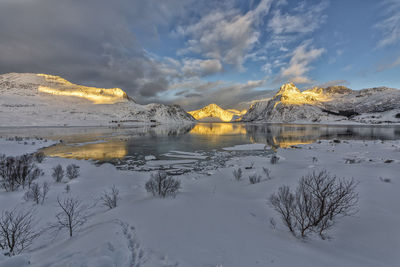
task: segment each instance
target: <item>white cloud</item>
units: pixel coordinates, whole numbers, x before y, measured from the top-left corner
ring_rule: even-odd
[[[311,44],[311,40],[307,40],[301,44],[295,49],[291,55],[291,58],[287,67],[283,67],[281,70],[280,78],[292,81],[292,82],[302,84],[308,84],[313,82],[308,76],[307,78],[307,74],[311,69],[310,64],[321,56],[326,50],[323,48],[314,48]]]
[[[269,11],[272,0],[262,0],[257,7],[249,11],[243,15],[236,9],[222,10],[217,10],[203,17],[197,22],[191,25],[178,27],[174,34],[189,38],[184,49],[179,50],[179,54],[186,54],[195,53],[208,58],[220,60],[223,63],[235,66],[240,70],[243,66],[246,55],[258,41],[260,36],[259,26],[263,18]]]
[[[279,9],[274,12],[274,15],[268,24],[268,28],[276,35],[287,34],[299,33],[301,34],[313,32],[315,30],[326,20],[326,16],[322,13],[328,6],[328,1],[323,1],[315,6],[306,7],[304,2],[300,3],[300,5],[295,9],[299,14],[294,14],[284,13],[283,15]]]
[[[382,39],[378,43],[378,48],[381,48],[398,43],[399,43],[400,39],[400,2],[397,0],[387,0],[382,3],[387,6],[384,13],[385,19],[376,24],[375,24],[374,28],[380,30],[382,34]]]

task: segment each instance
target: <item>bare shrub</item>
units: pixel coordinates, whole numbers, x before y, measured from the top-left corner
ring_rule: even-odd
[[[79,200],[73,197],[68,197],[61,199],[57,196],[57,201],[59,206],[61,210],[56,216],[57,220],[57,225],[62,229],[64,228],[68,230],[70,238],[72,237],[75,230],[86,222],[85,210]]]
[[[271,174],[271,173],[270,169],[263,167],[262,167],[264,174],[268,180],[272,179]]]
[[[348,158],[349,159],[345,159],[345,163],[348,164],[355,164],[356,163],[356,159],[352,159]]]
[[[293,234],[299,234],[304,237],[311,232],[316,232],[324,239],[324,232],[333,226],[337,218],[351,215],[355,213],[358,200],[358,195],[355,191],[357,183],[352,179],[348,180],[342,179],[338,179],[324,170],[317,172],[313,172],[301,178],[295,192],[291,192],[289,186],[283,186],[278,189],[278,193],[271,195],[270,202],[276,211],[280,214],[283,221]]]
[[[272,228],[272,229],[276,229],[276,222],[274,218],[272,216],[270,219],[270,224]]]
[[[151,192],[154,196],[156,195],[161,196],[163,199],[167,196],[175,196],[177,193],[180,187],[180,181],[168,176],[166,172],[164,171],[158,171],[157,173],[153,174],[152,174],[150,179],[145,185],[147,192]]]
[[[37,204],[39,204],[41,197],[41,189],[38,183],[33,183],[29,189],[26,192],[24,196],[24,199],[27,201],[33,201]]]
[[[44,152],[40,151],[41,152],[36,152],[34,155],[34,159],[37,161],[35,162],[42,163],[46,156],[45,156]]]
[[[101,197],[102,204],[110,209],[116,208],[118,203],[119,197],[119,190],[113,185],[111,189],[109,191],[105,191]]]
[[[292,233],[295,233],[294,224],[294,218],[293,214],[294,206],[294,195],[290,192],[290,188],[287,186],[281,186],[283,187],[279,187],[277,195],[276,193],[272,194],[270,198],[270,202],[274,209],[278,212],[281,217],[282,220]]]
[[[24,195],[24,199],[27,201],[32,201],[36,203],[37,204],[43,204],[47,196],[47,194],[49,191],[49,186],[47,182],[44,182],[41,187],[38,183],[32,183],[32,184],[25,193]]]
[[[254,162],[252,162],[251,161],[250,166],[246,166],[245,169],[253,169],[254,165]]]
[[[65,193],[69,193],[71,189],[70,187],[71,186],[67,184],[65,188]]]
[[[42,206],[47,197],[47,195],[50,189],[49,184],[46,182],[45,181],[42,185],[42,189],[41,202]]]
[[[7,157],[3,155],[0,156],[0,186],[7,191],[16,191],[21,185],[24,189],[26,186],[30,187],[31,183],[45,173],[33,163],[33,159],[32,155],[27,154],[22,156],[14,157],[11,156]]]
[[[237,181],[241,180],[242,176],[242,169],[240,168],[233,170],[233,175],[236,181],[237,179]]]
[[[80,167],[74,164],[71,164],[67,166],[66,171],[66,176],[71,180],[76,178],[79,177],[80,173]]]
[[[252,184],[260,183],[261,181],[261,176],[256,173],[250,176],[249,177],[249,182]]]
[[[61,165],[59,163],[57,166],[53,168],[53,171],[52,176],[57,183],[61,182],[64,177],[64,171]]]
[[[6,255],[12,255],[19,254],[25,250],[29,248],[32,243],[39,235],[34,229],[33,225],[34,221],[32,212],[28,211],[26,212],[20,211],[14,210],[2,212],[0,220],[0,249],[6,251]]]
[[[385,178],[379,177],[380,181],[387,183],[391,183],[391,179],[389,178]]]
[[[273,154],[270,159],[270,163],[273,164],[274,164],[278,163],[279,159],[279,157],[275,154]]]

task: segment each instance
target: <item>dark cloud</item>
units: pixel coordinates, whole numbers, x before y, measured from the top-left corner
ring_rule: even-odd
[[[187,98],[200,97],[202,97],[202,94],[196,93],[190,93],[183,95]]]
[[[184,11],[180,0],[157,1],[153,0],[140,1],[118,0],[114,1],[104,0],[46,0],[26,1],[16,0],[14,1],[1,1],[0,6],[0,73],[19,72],[47,73],[59,75],[77,83],[105,87],[121,87],[133,96],[152,96],[168,87],[168,76],[157,61],[147,54],[140,43],[151,40],[157,40],[157,27],[166,27],[169,21]],[[136,34],[140,33],[141,41]]]
[[[214,102],[224,108],[234,108],[243,109],[248,108],[252,100],[263,98],[270,97],[274,94],[274,91],[267,90],[265,89],[260,89],[265,86],[265,80],[258,80],[256,81],[249,81],[245,83],[231,83],[219,81],[212,82],[194,81],[190,83],[182,83],[180,86],[176,85],[178,88],[191,88],[192,92],[188,89],[183,91],[179,91],[178,96],[176,93],[177,98],[172,101],[164,101],[164,103],[177,103],[187,110],[195,110]]]

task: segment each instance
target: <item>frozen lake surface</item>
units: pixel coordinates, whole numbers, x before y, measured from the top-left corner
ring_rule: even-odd
[[[0,128],[0,136],[5,137],[15,136],[32,137],[38,136],[57,141],[62,139],[62,142],[43,151],[48,155],[67,158],[86,159],[101,161],[108,161],[118,159],[143,159],[147,156],[153,156],[157,159],[183,158],[188,159],[202,159],[204,153],[215,151],[257,151],[264,144],[266,149],[284,148],[304,144],[310,144],[320,140],[400,140],[400,126],[396,126],[312,125],[276,124],[265,124],[261,125],[234,123],[199,123],[191,125],[180,126],[174,125],[146,126],[127,128],[88,127],[60,127],[56,128],[40,127],[10,128]],[[256,144],[248,149],[244,146],[238,149],[233,147],[246,144]]]

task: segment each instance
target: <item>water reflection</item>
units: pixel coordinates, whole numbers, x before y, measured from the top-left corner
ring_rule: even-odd
[[[148,126],[131,128],[90,128],[86,127],[66,128],[0,128],[0,136],[37,136],[57,140],[63,140],[63,142],[55,146],[43,149],[44,153],[49,156],[83,159],[91,159],[103,161],[133,157],[137,159],[143,159],[145,155],[155,155],[158,159],[168,158],[164,155],[171,151],[208,151],[219,150],[225,147],[249,143],[263,143],[274,148],[285,148],[301,144],[308,144],[322,139],[389,140],[400,140],[400,126],[347,126],[272,124],[261,124],[221,123],[200,123],[195,125],[175,126],[160,126],[152,127]]]
[[[243,124],[225,123],[203,123],[195,125],[190,131],[190,134],[199,135],[209,135],[213,136],[228,135],[244,135],[247,133],[246,129]]]
[[[121,159],[128,155],[127,145],[125,141],[118,141],[117,140],[105,142],[92,144],[72,145],[64,144],[66,145],[59,145],[46,148],[42,150],[47,156],[68,158],[83,159],[90,159],[103,161],[113,159]]]

